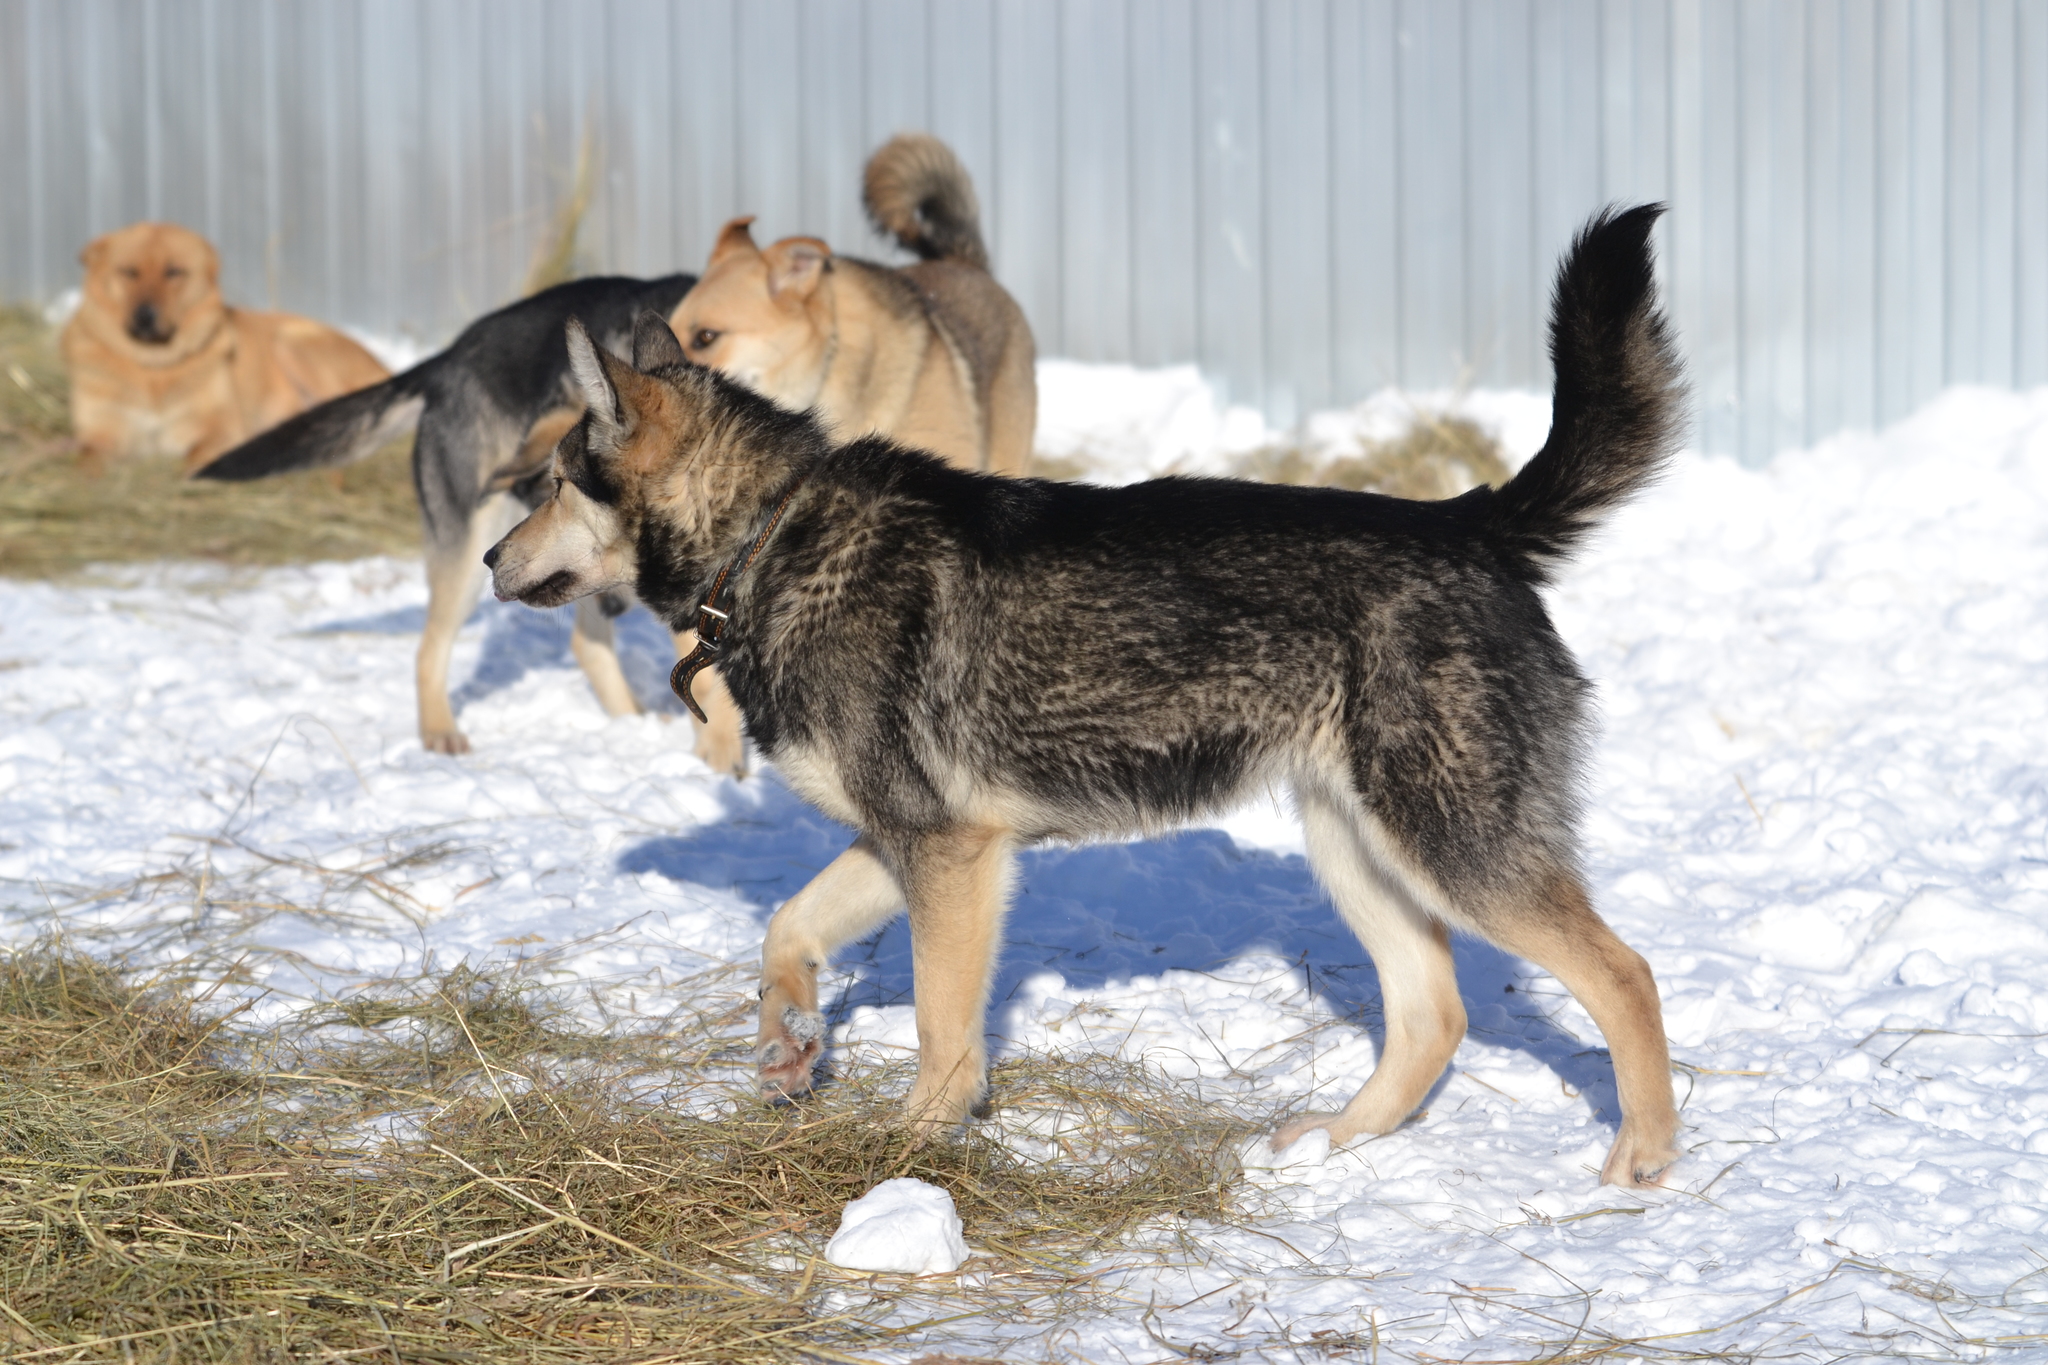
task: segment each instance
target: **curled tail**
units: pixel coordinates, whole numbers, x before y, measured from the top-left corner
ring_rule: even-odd
[[[290,471],[338,467],[364,458],[417,424],[425,401],[424,375],[426,364],[378,384],[331,399],[249,439],[198,470],[194,477],[242,482]]]
[[[967,171],[947,145],[929,134],[908,133],[895,136],[870,158],[864,174],[863,201],[872,223],[925,260],[954,260],[986,270],[989,261],[979,228],[977,200]]]
[[[1552,424],[1544,447],[1491,501],[1492,528],[1498,542],[1541,580],[1576,548],[1604,515],[1659,475],[1682,432],[1683,372],[1657,302],[1649,235],[1664,206],[1645,205],[1623,210],[1605,209],[1580,231],[1560,267],[1553,296],[1550,343],[1555,379]]]

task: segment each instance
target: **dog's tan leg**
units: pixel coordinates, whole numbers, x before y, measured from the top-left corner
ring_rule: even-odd
[[[1310,861],[1340,913],[1366,947],[1379,976],[1384,1007],[1385,1041],[1377,1066],[1366,1084],[1340,1113],[1307,1113],[1279,1127],[1270,1142],[1276,1153],[1313,1128],[1328,1129],[1333,1147],[1366,1133],[1385,1134],[1407,1120],[1442,1073],[1465,1034],[1466,1016],[1457,986],[1447,931],[1371,864],[1351,814],[1326,796],[1304,789],[1297,794]]]
[[[449,699],[448,672],[455,638],[475,603],[485,572],[481,555],[501,533],[511,499],[502,495],[488,500],[471,513],[465,541],[453,549],[429,545],[426,562],[430,600],[415,667],[421,742],[431,752],[459,754],[468,752],[471,744],[456,725]]]
[[[810,1088],[814,1068],[823,1050],[824,1022],[817,999],[817,974],[836,949],[870,932],[902,910],[905,898],[896,878],[867,840],[860,838],[779,909],[770,923],[764,944],[757,1060],[761,1090],[767,1096],[798,1094]]]
[[[972,828],[926,837],[905,857],[904,878],[911,924],[919,1068],[905,1111],[914,1128],[927,1136],[943,1132],[963,1120],[984,1093],[986,1068],[985,1009],[1011,883],[1012,847],[1007,830]]]
[[[712,768],[739,778],[746,774],[746,751],[740,713],[718,671],[714,668],[699,672],[692,683],[692,694],[710,719],[708,725],[691,717],[696,736],[694,753]],[[679,658],[685,656],[695,647],[696,635],[693,630],[673,633]]]
[[[642,709],[626,680],[616,652],[613,621],[605,614],[597,595],[577,600],[571,640],[572,651],[607,714],[615,717],[641,714]]]
[[[1562,873],[1515,914],[1487,924],[1490,938],[1555,976],[1578,999],[1602,1031],[1614,1065],[1623,1121],[1600,1175],[1603,1185],[1653,1186],[1679,1155],[1675,1144],[1679,1122],[1673,1096],[1668,1049],[1656,984],[1646,960],[1626,945],[1596,913],[1577,878]]]

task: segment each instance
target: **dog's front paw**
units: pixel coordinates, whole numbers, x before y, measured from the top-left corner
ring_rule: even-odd
[[[765,1098],[773,1099],[798,1095],[810,1090],[815,1066],[822,1053],[825,1025],[821,1014],[801,1010],[793,1004],[785,1007],[775,1025],[757,1046],[757,1065],[760,1091]]]
[[[421,740],[424,748],[429,752],[453,755],[465,754],[471,751],[470,741],[459,729],[421,730]]]
[[[1269,1150],[1277,1156],[1306,1134],[1317,1129],[1327,1129],[1331,1131],[1332,1147],[1339,1144],[1336,1130],[1342,1116],[1338,1114],[1319,1112],[1311,1112],[1300,1115],[1278,1127],[1268,1140]]]
[[[1601,1184],[1628,1188],[1650,1188],[1662,1185],[1664,1177],[1681,1155],[1675,1145],[1675,1132],[1659,1134],[1645,1131],[1633,1125],[1625,1119],[1602,1169]]]

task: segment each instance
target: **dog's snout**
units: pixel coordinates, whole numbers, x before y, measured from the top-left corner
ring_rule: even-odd
[[[160,318],[152,303],[146,301],[137,305],[131,315],[128,331],[135,339],[146,342],[156,342],[168,340],[168,332],[162,328]]]
[[[502,551],[502,542],[492,546],[483,557],[483,561],[487,568],[495,570]]]

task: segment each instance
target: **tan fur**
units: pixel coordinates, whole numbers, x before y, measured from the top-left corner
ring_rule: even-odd
[[[757,250],[743,217],[728,224],[700,280],[669,319],[692,360],[721,370],[792,409],[814,408],[837,440],[875,433],[933,452],[965,468],[1022,476],[1028,466],[1035,421],[1034,345],[1021,309],[985,271],[953,261],[927,261],[897,270],[831,254],[824,242],[792,237]]]
[[[692,361],[718,369],[788,407],[814,410],[838,440],[874,433],[935,453],[964,468],[1022,477],[1028,470],[1035,428],[1035,346],[1023,311],[989,273],[977,239],[964,259],[929,259],[898,270],[835,255],[823,240],[789,237],[760,250],[750,234],[751,217],[739,217],[722,228],[702,277],[671,314],[670,323]],[[920,161],[952,170],[967,214],[974,213],[972,192],[950,151],[930,137],[900,136],[870,158],[866,196],[885,227],[902,238],[916,227],[903,203]],[[723,770],[740,771],[739,720],[715,682],[702,695],[711,727],[699,724],[697,754]]]
[[[199,468],[242,441],[322,401],[383,380],[389,372],[357,343],[326,325],[291,314],[244,311],[225,304],[218,289],[218,255],[204,238],[177,225],[145,222],[101,236],[80,253],[85,273],[82,305],[62,333],[61,346],[70,370],[72,422],[85,459],[96,464],[120,457],[158,456],[182,459],[188,471]],[[139,335],[137,321],[146,307],[156,324]]]

